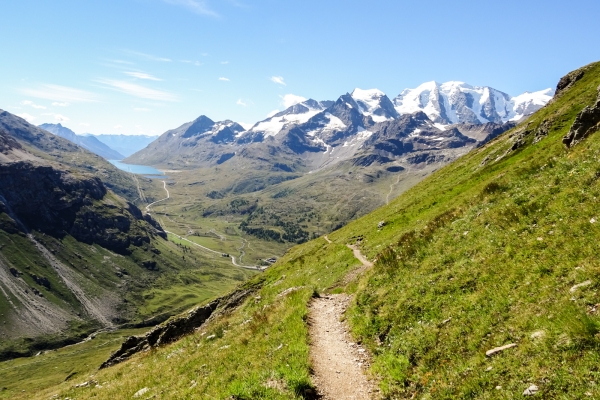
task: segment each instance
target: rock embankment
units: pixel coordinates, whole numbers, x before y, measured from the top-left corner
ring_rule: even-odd
[[[174,341],[202,326],[210,317],[219,315],[240,305],[244,300],[248,296],[256,291],[258,286],[239,289],[226,296],[217,299],[203,306],[196,307],[184,314],[174,317],[155,327],[144,335],[138,336],[131,336],[124,341],[120,349],[114,352],[100,367],[100,369],[106,368],[124,361],[136,353],[166,344]]]

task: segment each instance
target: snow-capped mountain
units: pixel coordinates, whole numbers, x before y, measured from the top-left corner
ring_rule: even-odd
[[[243,142],[257,141],[261,141],[266,137],[275,136],[284,129],[307,121],[312,117],[332,105],[333,101],[325,101],[319,102],[312,99],[310,99],[294,105],[262,121],[258,122],[244,134]]]
[[[395,109],[393,104],[390,100],[384,93],[377,89],[364,90],[357,88],[351,93],[351,96],[359,106],[359,109],[362,114],[366,116],[371,116],[374,122],[382,122],[400,117],[398,113]]]
[[[505,93],[489,87],[475,87],[462,82],[453,81],[444,83],[427,82],[414,89],[406,89],[392,101],[379,89],[364,90],[357,88],[333,101],[305,100],[254,124],[248,131],[233,121],[215,122],[205,116],[166,132],[146,148],[127,158],[128,163],[180,165],[184,166],[221,164],[238,155],[237,159],[251,156],[266,162],[274,157],[300,156],[304,165],[325,166],[370,151],[378,151],[376,159],[395,159],[406,150],[410,152],[447,152],[456,147],[467,148],[482,143],[509,128],[513,122],[536,111],[549,101],[553,93],[551,89],[512,97]],[[381,142],[400,147],[385,155]],[[422,126],[412,129],[410,125],[418,122]],[[374,160],[372,152],[367,160]]]
[[[434,81],[423,84],[414,89],[406,89],[392,101],[399,114],[409,114],[419,111],[425,112],[431,120],[440,125],[447,125],[461,123],[481,124],[491,122],[498,123],[517,120],[536,111],[547,103],[553,97],[553,89],[548,89],[532,93],[527,93],[514,97],[493,88],[472,86],[463,82],[452,81],[441,84]]]

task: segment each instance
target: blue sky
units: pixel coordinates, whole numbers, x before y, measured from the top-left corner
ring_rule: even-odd
[[[29,118],[32,123],[59,122],[79,133],[159,134],[204,114],[215,120],[229,119],[248,124],[265,118],[270,111],[284,108],[297,96],[331,101],[356,87],[381,89],[392,99],[405,88],[413,88],[424,82],[458,80],[475,85],[493,87],[512,95],[554,87],[561,75],[600,58],[600,31],[597,27],[600,1],[467,1],[249,0],[21,0],[3,2],[0,35],[4,38],[0,62],[0,108]]]

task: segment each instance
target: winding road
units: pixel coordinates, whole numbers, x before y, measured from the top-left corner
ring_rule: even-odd
[[[211,253],[221,255],[225,254],[227,253],[220,252],[201,245],[179,235],[179,234],[165,230],[163,230],[167,233],[177,236],[181,240],[188,242],[193,245]],[[255,266],[249,266],[238,264],[236,260],[235,256],[229,255],[231,259],[232,264],[237,267],[254,270],[264,271],[267,267]],[[150,211],[151,206],[163,201],[170,199],[170,194],[166,186],[166,181],[162,181],[164,189],[167,193],[167,197],[149,204],[145,207],[148,214],[151,214]],[[222,240],[226,239],[224,236],[219,234],[212,229],[211,232],[215,233]],[[241,254],[240,259],[246,254],[242,250],[242,256]],[[243,250],[244,245],[242,245]]]

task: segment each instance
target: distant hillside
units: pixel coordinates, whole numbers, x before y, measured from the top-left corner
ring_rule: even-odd
[[[108,160],[119,160],[125,157],[117,151],[111,148],[93,136],[76,135],[76,133],[60,124],[50,124],[46,123],[38,126],[45,130],[68,140]]]
[[[114,328],[125,323],[139,324],[163,320],[194,298],[199,301],[228,289],[246,276],[230,266],[228,270],[213,276],[222,261],[210,262],[211,270],[206,270],[207,258],[203,256],[196,262],[196,252],[167,241],[167,234],[153,218],[115,192],[122,193],[128,197],[139,190],[131,176],[118,170],[106,161],[71,142],[32,125],[12,114],[0,110],[0,312],[2,319],[0,326],[0,360],[31,354],[38,351],[75,342],[97,329]],[[161,277],[170,283],[161,283],[161,288],[168,290],[179,283],[180,274],[194,274],[195,280],[186,280],[186,287],[192,287],[200,280],[211,280],[211,288],[198,288],[192,293],[168,293],[173,304],[162,303],[158,309],[148,306],[148,299],[141,294],[153,287]]]
[[[390,203],[330,234],[328,239],[319,238],[294,248],[252,283],[263,287],[234,311],[213,319],[177,343],[159,348],[94,374],[102,389],[77,388],[64,383],[59,390],[61,396],[105,399],[138,393],[153,397],[168,387],[168,397],[301,399],[314,395],[308,337],[308,303],[316,296],[345,292],[354,298],[346,316],[354,341],[367,348],[373,358],[368,367],[371,377],[377,381],[384,399],[422,398],[431,399],[486,398],[600,398],[600,389],[596,383],[600,338],[598,245],[600,234],[598,207],[600,166],[600,63],[593,63],[560,79],[553,101],[518,126],[436,172]],[[374,263],[373,269],[363,270],[346,244],[357,245]]]
[[[104,134],[95,136],[98,140],[116,150],[123,155],[119,160],[129,156],[143,149],[151,143],[157,138],[156,136],[138,135],[113,135]]]

